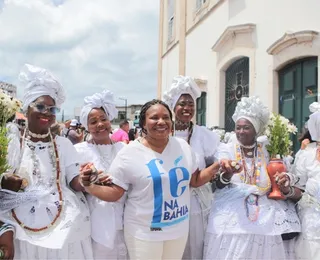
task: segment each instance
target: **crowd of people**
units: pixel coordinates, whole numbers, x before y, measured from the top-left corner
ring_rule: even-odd
[[[271,189],[271,180],[267,171],[267,165],[270,159],[266,147],[266,140],[258,137],[263,135],[270,116],[269,109],[256,97],[243,98],[237,105],[233,117],[235,124],[234,135],[226,142],[222,142],[217,134],[205,127],[194,124],[195,104],[202,92],[190,76],[178,76],[174,78],[172,84],[161,100],[154,99],[145,103],[140,111],[139,128],[130,129],[128,120],[121,122],[117,131],[112,131],[111,122],[117,115],[113,93],[107,90],[85,97],[79,120],[72,120],[62,127],[56,121],[56,116],[66,96],[62,86],[52,74],[45,69],[26,64],[18,77],[26,85],[22,106],[28,120],[23,133],[12,131],[8,148],[8,163],[11,167],[10,172],[0,173],[0,259],[206,259],[271,260],[320,259],[320,225],[317,220],[320,215],[320,147],[320,104],[312,104],[307,133],[302,140],[302,145],[289,172],[276,173],[275,180],[285,200],[274,200],[267,196]],[[7,129],[15,127],[10,122]]]

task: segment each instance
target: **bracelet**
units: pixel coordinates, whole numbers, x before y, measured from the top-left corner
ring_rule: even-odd
[[[293,186],[299,182],[299,178],[294,175],[291,173],[287,172],[286,174],[289,179],[290,185],[291,186]]]
[[[226,172],[222,172],[220,175],[220,182],[225,185],[229,185],[231,181],[231,179],[229,179],[223,178],[223,174]]]
[[[295,196],[296,192],[294,187],[292,186],[288,187],[290,188],[289,192],[286,194],[284,194],[282,193],[283,196],[287,198],[291,198]]]
[[[3,224],[0,228],[0,236],[1,236],[5,233],[11,231],[14,233],[15,229],[14,231],[14,226],[13,226],[9,224]]]

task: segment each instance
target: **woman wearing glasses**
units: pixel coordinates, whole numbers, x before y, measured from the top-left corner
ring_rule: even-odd
[[[201,91],[192,78],[183,76],[176,76],[173,80],[170,90],[164,94],[164,100],[174,112],[175,117],[175,121],[173,129],[173,135],[188,142],[196,155],[200,170],[201,170],[214,163],[214,156],[220,142],[218,135],[204,127],[193,124],[192,120],[195,113],[195,101],[201,96]],[[184,252],[183,259],[202,259],[205,233],[211,206],[212,192],[211,185],[206,184],[200,187],[191,189],[191,197],[190,218],[189,235],[187,244]]]
[[[84,105],[81,111],[81,123],[91,135],[91,140],[77,144],[75,147],[80,155],[81,163],[92,163],[96,169],[104,173],[108,172],[110,166],[117,153],[126,145],[122,142],[113,143],[110,138],[111,126],[110,120],[117,116],[118,112],[115,106],[114,100],[112,92],[106,90],[101,93],[97,93],[84,99]],[[127,252],[123,232],[123,210],[125,195],[119,202],[105,202],[87,193],[87,198],[91,214],[91,233],[94,259],[127,259]],[[104,184],[100,182],[99,185]]]
[[[49,72],[44,69],[26,64],[20,75],[20,79],[24,81],[26,85],[23,108],[26,113],[28,121],[21,144],[20,164],[14,169],[15,175],[5,174],[1,175],[0,206],[0,220],[4,223],[0,228],[0,248],[4,254],[5,259],[68,259],[89,259],[93,257],[91,248],[90,229],[90,219],[88,207],[81,192],[82,188],[78,181],[79,167],[77,153],[71,143],[67,139],[57,136],[53,136],[50,131],[50,126],[54,123],[58,109],[65,99],[64,91],[61,85]]]

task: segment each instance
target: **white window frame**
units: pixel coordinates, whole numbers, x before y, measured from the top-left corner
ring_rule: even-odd
[[[201,9],[203,5],[208,1],[206,0],[196,0],[196,11]]]
[[[175,11],[175,0],[168,0],[168,33],[168,42],[172,41],[174,36],[174,29],[175,15],[174,17]]]

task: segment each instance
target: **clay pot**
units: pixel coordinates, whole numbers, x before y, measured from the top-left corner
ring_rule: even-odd
[[[283,160],[274,158],[275,159],[271,159],[267,167],[268,174],[270,178],[271,183],[272,191],[268,196],[268,198],[276,200],[284,200],[285,198],[282,194],[278,185],[275,180],[275,176],[277,172],[278,173],[286,172],[286,167],[284,163],[283,164]]]

